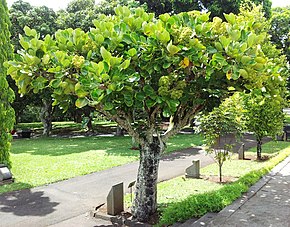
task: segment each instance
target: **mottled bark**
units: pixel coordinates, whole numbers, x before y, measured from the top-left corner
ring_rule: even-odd
[[[157,211],[157,187],[158,169],[159,165],[160,155],[163,150],[163,146],[158,138],[154,137],[152,143],[145,143],[145,145],[141,146],[140,151],[140,162],[138,172],[136,187],[135,197],[132,208],[133,218],[136,220],[146,222],[150,219],[148,218]]]
[[[52,128],[52,115],[53,113],[52,100],[42,99],[43,107],[42,105],[40,116],[41,121],[43,124],[43,135],[45,136],[49,136]]]

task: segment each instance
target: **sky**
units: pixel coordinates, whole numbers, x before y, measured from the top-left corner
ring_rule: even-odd
[[[45,5],[49,7],[49,8],[53,8],[56,11],[60,9],[65,9],[67,5],[71,0],[48,0],[44,1],[38,0],[24,0],[22,1],[28,2],[33,6],[40,6]],[[285,6],[290,5],[290,0],[272,0],[272,7],[276,7],[281,6],[281,7]],[[16,1],[17,0],[6,0],[9,8],[12,4],[12,3]],[[101,0],[96,0],[96,2],[99,2]]]

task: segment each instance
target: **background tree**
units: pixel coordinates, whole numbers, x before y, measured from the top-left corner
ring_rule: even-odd
[[[257,23],[262,25],[260,32],[268,36],[269,38],[265,40],[261,46],[265,56],[257,63],[255,67],[259,70],[260,66],[266,70],[272,70],[272,75],[264,79],[261,73],[261,79],[263,79],[263,88],[259,91],[253,91],[249,94],[244,96],[245,108],[245,114],[247,124],[246,124],[248,131],[253,132],[257,141],[257,159],[261,159],[262,146],[262,139],[267,136],[272,136],[273,138],[282,131],[284,116],[282,110],[284,106],[284,100],[286,93],[286,81],[288,76],[288,70],[286,58],[283,54],[283,52],[274,47],[270,40],[269,31],[271,25],[270,25],[269,21],[264,18],[259,19],[258,12],[251,14],[243,12],[244,16],[249,18],[252,17]],[[268,60],[272,61],[274,65],[264,65]],[[240,60],[247,61],[247,59],[242,59]],[[272,80],[276,80],[275,84]],[[279,74],[279,77],[274,76]]]
[[[271,40],[277,47],[278,48],[283,50],[283,54],[286,55],[288,62],[290,62],[290,38],[289,40],[290,34],[290,25],[289,27],[290,21],[290,5],[289,7],[281,8],[274,8],[273,10],[273,14],[271,20],[271,27],[269,33],[271,36]]]
[[[224,18],[223,12],[228,14],[231,13],[237,14],[241,11],[239,10],[243,2],[248,2],[253,3],[257,5],[261,4],[263,7],[263,11],[266,17],[270,19],[271,13],[271,4],[272,4],[270,0],[211,0],[163,0],[159,1],[149,0],[137,0],[142,4],[146,4],[149,11],[156,13],[158,15],[165,13],[173,13],[186,12],[194,10],[200,11],[205,10],[211,12],[211,16],[212,18],[216,16],[222,18]]]
[[[231,155],[232,149],[237,140],[241,137],[242,133],[245,129],[245,125],[243,113],[244,111],[239,93],[234,94],[234,95],[222,102],[220,106],[213,109],[210,113],[206,114],[202,114],[200,118],[197,119],[201,122],[197,129],[203,134],[205,139],[205,143],[208,147],[207,151],[214,154],[215,161],[216,161],[219,167],[219,174],[220,182],[222,182],[222,167],[224,163]]]
[[[11,88],[10,88],[6,79],[6,70],[3,65],[6,60],[10,59],[13,53],[12,48],[10,41],[10,34],[9,29],[10,23],[8,15],[8,10],[7,5],[5,0],[1,0],[0,3],[0,37],[1,42],[0,49],[0,89],[1,87],[0,96],[0,163],[8,165],[10,167],[9,153],[10,149],[10,141],[11,137],[10,132],[13,128],[14,120],[14,112],[10,104],[13,100],[14,94]]]
[[[264,13],[266,18],[270,18],[271,16],[271,7],[272,3],[271,0],[201,0],[202,5],[209,11],[211,12],[211,17],[217,16],[223,18],[223,13],[231,13],[238,14],[243,3],[250,3],[250,5],[253,3],[257,5],[262,5],[262,10]]]
[[[133,0],[115,0],[103,1],[99,2],[96,6],[94,0],[72,0],[68,5],[66,9],[58,11],[57,23],[60,29],[74,28],[72,29],[80,28],[85,31],[89,31],[90,28],[94,26],[92,21],[100,16],[100,14],[111,15],[115,15],[114,8],[120,5],[128,6],[130,8],[135,8],[141,5],[137,1]]]
[[[259,90],[265,86],[263,81],[272,81],[276,84],[280,77],[276,70],[275,64],[270,58],[266,58],[261,46],[268,37],[260,31],[263,24],[253,25],[255,21],[251,17],[237,16],[233,14],[226,15],[226,23],[217,17],[211,22],[208,14],[197,12],[184,13],[176,15],[163,14],[156,20],[154,14],[147,14],[142,7],[131,11],[126,7],[118,6],[115,12],[116,16],[101,16],[99,20],[94,21],[95,28],[87,32],[77,29],[68,29],[56,32],[55,37],[47,36],[42,40],[35,30],[26,28],[26,36],[21,42],[23,49],[15,60],[8,63],[8,72],[16,82],[22,94],[32,90],[36,93],[47,87],[52,88],[55,102],[62,101],[65,95],[77,95],[76,106],[81,107],[88,105],[92,106],[106,117],[115,121],[129,133],[140,144],[140,162],[136,185],[136,191],[133,208],[133,217],[141,221],[147,221],[150,215],[156,212],[157,206],[156,196],[158,169],[160,157],[165,148],[166,141],[188,124],[190,119],[200,111],[219,104],[219,100],[223,99],[231,95],[233,89],[240,90],[248,89]],[[162,117],[172,117],[172,123],[165,133],[161,133],[159,126],[162,122]],[[138,117],[133,121],[134,113],[138,113]],[[263,64],[259,65],[262,60]]]
[[[274,140],[276,136],[281,134],[283,130],[284,113],[283,112],[283,105],[276,102],[271,99],[266,99],[261,96],[255,97],[250,95],[245,97],[245,105],[246,113],[245,111],[247,125],[246,123],[248,131],[253,132],[257,142],[257,159],[260,160],[262,159],[262,139],[267,136],[271,136]]]
[[[14,46],[14,51],[16,52],[21,49],[21,45],[19,42],[19,37],[25,34],[23,29],[26,25],[34,28],[40,35],[42,38],[48,34],[54,34],[58,28],[56,21],[57,15],[53,10],[45,6],[35,7],[32,6],[28,3],[20,0],[13,3],[9,11],[10,13],[10,19],[14,25],[11,28],[11,39]],[[17,123],[21,116],[25,111],[25,109],[28,105],[42,108],[41,109],[40,114],[40,118],[43,123],[44,128],[43,135],[48,136],[50,133],[52,125],[52,118],[53,111],[51,95],[48,89],[37,96],[35,94],[31,93],[26,96],[21,96],[19,93],[14,81],[8,78],[9,84],[14,91],[16,95],[15,99],[12,105],[16,113],[16,117]]]

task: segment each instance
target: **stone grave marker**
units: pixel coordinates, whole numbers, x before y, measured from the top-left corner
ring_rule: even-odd
[[[187,168],[186,168],[185,172],[185,176],[189,178],[200,178],[200,160],[196,159],[195,158],[192,162],[192,165]]]
[[[111,215],[115,215],[120,214],[123,210],[124,212],[124,195],[123,182],[118,184],[112,186],[112,187],[107,197],[107,214]]]
[[[242,144],[238,151],[238,159],[240,160],[244,160],[245,159],[244,154],[244,148],[245,144],[243,142]]]
[[[2,181],[12,179],[12,175],[9,169],[4,165],[0,165],[0,181]]]

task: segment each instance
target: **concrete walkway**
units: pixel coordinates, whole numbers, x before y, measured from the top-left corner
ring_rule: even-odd
[[[249,191],[241,198],[235,201],[234,203],[227,207],[217,214],[208,214],[191,224],[188,222],[183,224],[182,226],[190,227],[199,227],[201,226],[216,227],[289,227],[290,225],[290,156],[272,170],[271,173],[261,179],[258,183],[251,187]]]
[[[110,224],[100,220],[94,220],[88,216],[88,212],[98,205],[106,201],[106,197],[112,185],[123,181],[126,189],[128,184],[136,179],[137,173],[138,161],[130,164],[87,175],[74,178],[49,185],[35,188],[8,193],[0,195],[0,227],[17,226],[25,227],[58,226],[76,226],[80,227],[101,226],[105,226],[105,224]],[[200,159],[202,167],[214,162],[212,158],[204,153],[200,148],[191,148],[168,155],[163,157],[160,163],[159,172],[159,181],[170,179],[184,174],[185,168],[191,165],[193,159]]]

